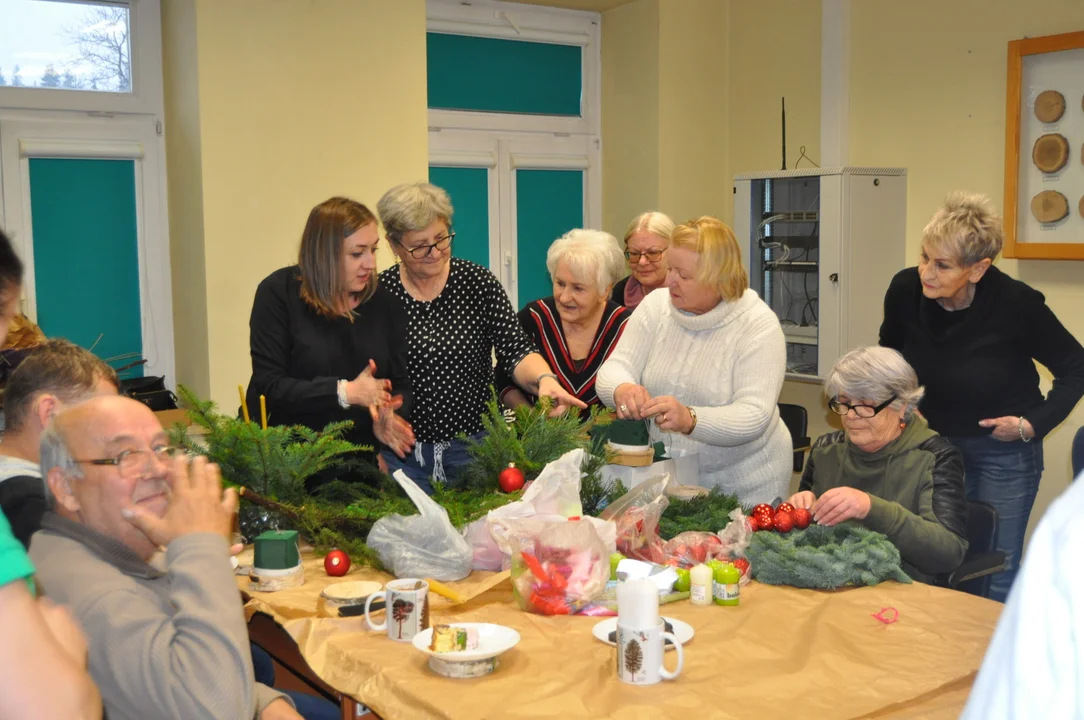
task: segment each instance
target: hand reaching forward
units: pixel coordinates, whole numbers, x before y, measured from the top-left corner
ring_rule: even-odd
[[[415,438],[411,424],[395,413],[403,404],[402,396],[395,396],[387,403],[380,406],[370,406],[370,413],[373,420],[373,426],[374,434],[378,440],[389,448],[402,460],[413,447],[415,442]]]
[[[370,359],[366,368],[353,380],[346,383],[346,391],[347,401],[352,405],[367,407],[383,405],[391,400],[390,392],[392,387],[390,380],[373,377],[376,371],[376,363]]]
[[[538,397],[550,397],[554,402],[554,406],[549,415],[553,417],[559,416],[567,412],[571,407],[584,408],[588,407],[583,401],[567,392],[559,382],[550,377],[544,377],[539,382]]]
[[[851,519],[864,519],[868,514],[871,507],[871,499],[867,493],[850,487],[840,486],[831,489],[822,494],[813,506],[814,521],[821,525],[832,526]]]
[[[236,512],[238,501],[236,489],[231,488],[223,492],[218,466],[208,462],[204,456],[195,457],[189,465],[188,457],[182,454],[172,460],[169,470],[172,498],[164,515],[160,518],[143,508],[135,505],[130,505],[121,510],[122,515],[159,547],[166,547],[175,539],[190,534],[208,532],[220,535],[230,541],[232,525],[232,516]]]
[[[801,491],[791,496],[787,502],[796,508],[812,509],[816,501],[816,497],[812,491]]]

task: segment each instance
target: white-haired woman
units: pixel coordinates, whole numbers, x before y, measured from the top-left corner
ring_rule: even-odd
[[[831,410],[841,416],[844,430],[823,435],[814,443],[797,493],[789,499],[792,505],[811,509],[817,523],[830,526],[851,519],[886,535],[899,549],[904,570],[914,579],[928,582],[934,575],[952,572],[961,564],[967,549],[966,530],[967,509],[964,488],[964,466],[959,450],[928,427],[926,420],[914,410],[924,392],[913,369],[898,351],[881,347],[864,347],[848,352],[835,363],[823,385]]]
[[[1029,517],[1043,470],[1042,439],[1068,416],[1084,393],[1084,348],[1056,318],[1040,292],[1005,274],[991,264],[1002,248],[1002,222],[986,196],[958,193],[951,196],[924,228],[919,265],[897,273],[887,292],[879,344],[899,350],[915,370],[927,393],[920,408],[932,428],[953,442],[963,455],[968,498],[991,504],[998,512],[998,549],[1006,553],[1008,569],[992,578],[990,598],[1004,602],[1019,564]],[[1047,367],[1054,377],[1053,388],[1044,399],[1034,360]]]
[[[665,286],[669,266],[666,256],[675,226],[674,221],[662,212],[650,211],[639,215],[629,224],[624,237],[625,250],[624,254],[631,274],[614,285],[611,298],[614,302],[631,310],[635,309],[648,293]]]
[[[631,313],[623,306],[609,299],[614,284],[622,272],[624,261],[618,242],[612,235],[598,230],[575,229],[554,242],[547,252],[547,267],[553,283],[553,295],[527,304],[517,315],[520,323],[555,373],[564,389],[587,405],[601,405],[595,387],[596,374],[615,346]],[[504,373],[498,372],[498,385],[502,401],[508,407],[535,402],[536,398],[519,389]]]
[[[470,460],[461,435],[477,437],[484,431],[481,421],[494,379],[493,355],[515,384],[530,394],[553,398],[558,412],[585,405],[566,391],[519,324],[507,295],[494,275],[487,269],[452,255],[452,205],[445,190],[428,183],[412,183],[391,188],[379,201],[378,212],[399,263],[380,274],[380,282],[407,311],[406,340],[409,372],[414,403],[411,419],[416,440],[412,453],[403,459],[385,451],[382,455],[390,472],[401,469],[424,490],[431,491],[430,477],[455,486],[458,469]]]

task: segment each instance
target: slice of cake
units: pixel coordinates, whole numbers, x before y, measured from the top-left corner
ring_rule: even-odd
[[[476,629],[450,626],[446,625],[434,625],[432,635],[430,650],[439,653],[444,653],[475,649],[479,646]]]

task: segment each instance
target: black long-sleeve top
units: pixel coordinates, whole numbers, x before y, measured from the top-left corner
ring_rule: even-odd
[[[336,387],[339,380],[352,380],[365,369],[370,359],[376,363],[376,377],[391,379],[394,395],[402,395],[404,403],[398,414],[409,419],[413,400],[406,355],[406,317],[401,307],[387,291],[379,286],[371,299],[355,308],[352,322],[344,317],[327,317],[319,314],[302,299],[300,271],[296,265],[275,271],[261,282],[256,291],[250,322],[250,348],[253,371],[246,397],[249,412],[253,419],[259,419],[261,393],[266,397],[269,425],[303,425],[319,431],[332,421],[351,419],[355,424],[345,437],[355,443],[381,448],[373,433],[372,422],[368,409],[364,407],[341,408]]]
[[[914,368],[927,393],[920,406],[932,429],[945,436],[981,436],[992,431],[977,424],[981,419],[1023,415],[1031,424],[1038,438],[1044,437],[1069,415],[1084,393],[1084,347],[1057,319],[1040,292],[990,266],[978,284],[970,307],[950,313],[923,295],[917,267],[900,271],[892,280],[884,301],[884,320],[880,330],[880,345],[899,350]],[[1044,399],[1033,359],[1048,368],[1054,377],[1053,388]]]

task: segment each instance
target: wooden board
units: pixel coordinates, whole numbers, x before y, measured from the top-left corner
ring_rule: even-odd
[[[1046,90],[1039,94],[1035,101],[1034,108],[1034,113],[1039,120],[1044,123],[1053,123],[1058,121],[1062,116],[1066,108],[1066,102],[1064,96],[1059,92],[1055,90]]]
[[[1061,193],[1053,190],[1046,190],[1037,194],[1031,201],[1031,212],[1040,223],[1046,224],[1056,222],[1066,217],[1069,213],[1069,206],[1067,198]]]
[[[1044,173],[1054,173],[1062,169],[1068,162],[1070,148],[1067,139],[1060,134],[1050,133],[1042,136],[1034,143],[1032,155],[1034,164]]]

